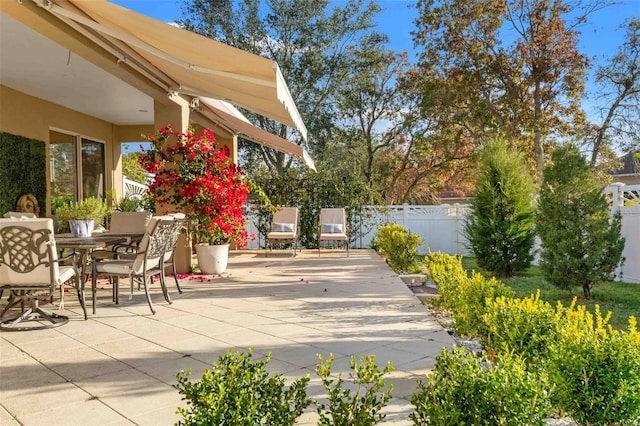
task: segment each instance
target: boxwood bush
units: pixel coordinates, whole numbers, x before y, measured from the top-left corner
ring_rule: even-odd
[[[500,296],[496,299],[488,300],[483,314],[484,332],[480,337],[485,350],[490,353],[509,352],[515,352],[528,362],[536,362],[543,357],[548,349],[556,340],[558,332],[557,325],[557,311],[548,303],[541,300],[539,293],[523,299]]]
[[[438,355],[434,371],[427,376],[428,383],[418,382],[418,392],[412,395],[411,402],[416,408],[410,417],[415,425],[546,425],[546,417],[551,408],[547,390],[550,386],[545,372],[529,371],[524,360],[509,352],[496,356],[495,364],[477,357],[461,348],[456,347],[451,352],[445,349]]]
[[[271,355],[268,355],[266,360],[252,362],[252,353],[250,349],[247,354],[229,351],[227,355],[220,357],[211,370],[206,369],[200,381],[190,381],[191,370],[178,372],[176,387],[190,408],[178,408],[177,412],[182,418],[177,425],[270,425],[274,426],[292,425],[311,401],[306,392],[306,386],[310,380],[306,377],[296,380],[286,390],[284,380],[280,374],[274,375],[267,372],[266,368]]]
[[[387,261],[389,265],[394,271],[401,272],[418,272],[420,269],[418,262],[419,257],[418,246],[424,243],[423,239],[417,234],[409,232],[407,228],[399,224],[389,224],[378,227],[378,233],[371,242],[371,246],[379,252]]]
[[[587,311],[584,305],[575,307],[575,299],[560,318],[559,336],[556,344],[550,346],[548,353],[547,370],[556,388],[554,400],[557,406],[581,424],[621,424],[636,425],[640,424],[640,335],[638,331],[635,316],[630,318],[627,332],[614,329],[608,324],[608,315],[603,318],[598,307],[594,315]]]
[[[434,303],[438,306],[452,312],[454,320],[454,330],[461,335],[481,336],[483,332],[484,322],[482,318],[487,301],[501,296],[513,297],[513,291],[499,281],[494,278],[487,279],[479,273],[474,272],[470,278],[462,265],[461,257],[448,255],[440,253],[431,253],[426,257],[425,261],[430,274],[437,287],[440,298]]]

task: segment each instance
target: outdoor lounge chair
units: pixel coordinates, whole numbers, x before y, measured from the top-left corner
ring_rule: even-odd
[[[348,257],[349,253],[349,239],[347,230],[346,213],[344,208],[323,208],[320,212],[320,225],[318,243],[318,249],[320,255],[320,250],[323,244],[328,242],[344,244]]]
[[[2,319],[0,326],[2,330],[16,331],[35,330],[60,326],[68,322],[68,317],[51,312],[39,306],[39,299],[51,299],[57,287],[60,287],[62,296],[64,282],[75,280],[75,287],[86,320],[87,316],[83,290],[78,283],[79,272],[75,266],[59,266],[54,235],[53,220],[49,218],[9,218],[0,220],[0,288],[11,292],[7,305],[0,314]],[[4,319],[6,313],[20,303],[22,311],[16,318]],[[30,302],[31,306],[28,310],[24,310],[24,302]],[[33,294],[37,291],[44,291],[44,294]]]
[[[267,250],[271,250],[274,244],[291,244],[295,256],[298,245],[299,231],[298,223],[299,221],[299,211],[297,207],[279,207],[277,211],[273,214],[271,229],[266,238],[266,246]]]

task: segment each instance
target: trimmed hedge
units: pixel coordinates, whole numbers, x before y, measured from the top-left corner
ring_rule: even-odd
[[[548,394],[549,382],[545,373],[527,370],[525,362],[517,356],[507,352],[496,357],[495,364],[489,363],[460,348],[455,348],[451,351],[443,350],[438,356],[433,372],[428,375],[428,383],[418,382],[418,392],[412,395],[411,401],[417,408],[410,416],[415,425],[545,425],[547,415],[551,408]]]
[[[436,365],[433,389],[423,387],[413,403],[417,405],[416,424],[441,424],[434,420],[447,413],[460,417],[448,417],[454,423],[477,424],[455,410],[456,406],[466,407],[469,400],[473,401],[474,408],[467,408],[475,413],[490,413],[495,402],[492,398],[499,399],[503,389],[493,389],[494,384],[502,383],[505,388],[515,392],[511,386],[516,382],[522,384],[521,395],[536,395],[538,383],[547,383],[544,396],[549,395],[553,410],[567,414],[580,424],[612,424],[637,425],[640,418],[640,338],[635,317],[630,317],[627,331],[614,330],[608,323],[610,313],[603,317],[597,305],[595,315],[588,312],[585,306],[576,307],[575,301],[566,309],[560,302],[555,309],[535,295],[520,300],[507,294],[497,295],[503,290],[501,286],[475,273],[472,278],[468,278],[462,267],[461,258],[440,254],[433,254],[427,257],[427,263],[442,298],[438,306],[443,306],[450,310],[454,318],[455,328],[480,339],[485,346],[485,355],[490,361],[481,369],[476,365],[480,359],[470,360],[455,353],[441,356],[442,365]],[[543,382],[510,376],[521,369],[540,378]],[[504,417],[491,424],[523,424],[519,417]],[[503,361],[516,353],[519,361]],[[466,389],[475,389],[474,394],[468,394]],[[504,400],[507,405],[519,401]],[[532,417],[529,424],[539,424]],[[505,368],[517,371],[497,371]],[[436,407],[426,407],[428,401]],[[513,413],[520,412],[515,407]]]
[[[38,202],[41,217],[46,213],[46,147],[45,142],[3,132],[0,135],[0,216],[9,211],[15,211],[17,202],[22,195],[30,193],[34,195]]]

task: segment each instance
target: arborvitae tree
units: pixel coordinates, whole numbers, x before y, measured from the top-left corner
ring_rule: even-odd
[[[581,286],[586,298],[590,298],[590,291],[595,283],[610,279],[620,262],[624,245],[624,239],[621,235],[621,216],[619,211],[612,215],[602,187],[598,185],[586,160],[574,145],[555,149],[551,159],[553,164],[545,168],[544,172],[537,217],[537,232],[542,242],[541,265],[546,279],[555,286],[566,290]]]
[[[511,276],[528,267],[532,259],[532,248],[534,240],[535,222],[535,209],[533,201],[534,188],[532,176],[525,170],[521,156],[517,151],[509,149],[505,140],[495,140],[487,145],[482,153],[480,172],[476,185],[476,193],[471,203],[472,209],[466,224],[466,231],[470,247],[477,259],[478,265],[494,273],[505,276]]]

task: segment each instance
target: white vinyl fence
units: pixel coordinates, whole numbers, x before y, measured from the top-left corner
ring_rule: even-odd
[[[378,225],[390,223],[398,223],[404,225],[408,230],[421,236],[426,243],[419,247],[420,253],[435,252],[463,255],[469,254],[464,231],[465,218],[470,208],[469,204],[414,206],[406,204],[393,206],[370,206],[364,207],[361,215],[366,218],[356,222],[364,224],[358,229],[349,231],[353,239],[352,248],[368,248],[371,241],[376,234]],[[618,183],[606,188],[605,192],[610,199],[612,211],[620,209],[622,216],[622,233],[626,240],[623,256],[625,260],[621,273],[621,279],[627,282],[640,283],[640,185],[626,185]],[[249,220],[247,227],[249,234],[254,234],[257,238],[249,243],[248,248],[258,249],[264,246],[264,242],[255,225]]]
[[[435,252],[439,251],[450,254],[467,254],[466,241],[464,234],[464,224],[469,205],[438,205],[416,206],[405,204],[394,206],[365,206],[361,211],[359,220],[354,221],[361,224],[358,229],[350,229],[353,248],[368,248],[371,241],[376,234],[379,225],[394,223],[402,224],[411,232],[419,234],[426,243],[418,248],[421,253]],[[264,246],[263,238],[259,235],[258,228],[251,221],[251,215],[249,215],[247,229],[250,235],[256,235],[255,241],[249,241],[248,248],[258,249]]]
[[[616,183],[606,188],[605,192],[610,198],[612,211],[620,210],[622,217],[622,235],[626,238],[623,254],[625,261],[620,272],[621,278],[624,282],[640,283],[640,185],[627,185],[620,183]]]

